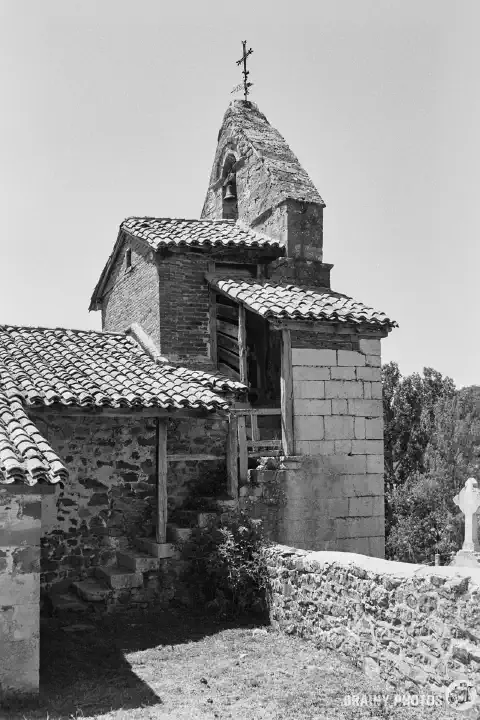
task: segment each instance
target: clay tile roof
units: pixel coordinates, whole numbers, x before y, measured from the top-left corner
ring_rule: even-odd
[[[26,414],[29,408],[41,407],[114,408],[159,408],[169,410],[194,409],[206,411],[227,410],[228,406],[226,399],[217,393],[225,392],[234,393],[246,389],[242,384],[219,375],[178,367],[165,363],[157,364],[128,335],[87,331],[21,327],[0,325],[0,483],[10,483],[20,480],[32,485],[39,480],[55,483],[67,476],[67,471],[56,454]]]
[[[241,303],[247,308],[266,318],[313,321],[329,321],[380,326],[389,330],[398,324],[394,321],[389,319],[386,315],[348,297],[330,290],[319,288],[311,289],[289,285],[282,285],[265,282],[260,283],[253,280],[222,279],[208,274],[207,278],[212,286],[234,300]]]
[[[242,223],[234,220],[179,219],[144,217],[129,217],[122,222],[120,229],[133,236],[144,240],[155,250],[163,246],[173,246],[196,247],[204,246],[213,247],[229,247],[236,246],[256,248],[281,248],[280,243],[265,235],[254,231]]]

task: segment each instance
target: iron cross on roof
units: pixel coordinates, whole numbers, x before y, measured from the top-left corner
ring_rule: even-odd
[[[242,58],[235,63],[239,66],[243,63],[243,70],[242,72],[244,77],[243,82],[236,86],[232,91],[232,93],[237,92],[243,88],[244,96],[245,101],[247,101],[247,97],[249,93],[249,89],[254,83],[248,82],[248,78],[249,72],[247,68],[246,62],[249,55],[253,53],[253,50],[250,48],[247,52],[246,46],[248,41],[242,41],[243,50]]]

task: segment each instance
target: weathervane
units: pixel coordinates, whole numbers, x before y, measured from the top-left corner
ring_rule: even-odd
[[[246,46],[248,41],[242,41],[243,51],[242,58],[235,63],[239,66],[243,63],[243,70],[242,72],[244,77],[243,82],[234,87],[231,93],[239,92],[243,87],[244,97],[245,101],[247,101],[247,97],[249,93],[249,89],[254,83],[248,82],[248,78],[249,72],[247,69],[246,62],[249,55],[253,53],[253,50],[250,48],[247,52]]]

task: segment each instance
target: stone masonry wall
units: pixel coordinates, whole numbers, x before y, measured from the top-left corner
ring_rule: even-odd
[[[25,494],[18,494],[7,486],[0,486],[0,705],[6,697],[37,693],[39,688],[39,597],[40,575],[41,495],[30,493],[27,487]]]
[[[418,693],[420,687],[442,695],[454,683],[464,683],[476,689],[480,700],[480,570],[467,568],[433,567],[394,562],[347,553],[327,552],[310,552],[277,546],[270,549],[268,562],[272,585],[271,622],[288,633],[314,639],[320,645],[345,654],[372,677],[379,676],[394,687]]]
[[[55,493],[44,499],[42,531],[42,586],[46,588],[52,584],[86,576],[97,566],[113,564],[116,551],[128,547],[133,536],[149,536],[154,529],[155,493],[157,470],[157,447],[156,420],[131,417],[114,418],[107,417],[70,416],[66,414],[38,413],[32,419],[67,466],[70,474],[65,484],[56,486]],[[225,421],[204,418],[170,419],[167,434],[167,455],[193,453],[222,455],[225,451],[227,426]],[[224,469],[224,460],[210,461],[183,460],[168,464],[167,486],[170,507],[181,506],[197,483],[206,482]]]
[[[311,550],[329,550],[358,551],[368,555],[384,557],[384,503],[383,476],[354,473],[354,468],[347,467],[343,457],[301,456],[291,456],[281,461],[278,470],[259,469],[250,471],[248,484],[240,488],[241,506],[253,516],[262,519],[266,533],[271,541]]]
[[[323,497],[331,499],[329,515],[335,522],[336,550],[359,550],[372,555],[384,556],[384,494],[383,419],[380,347],[380,339],[358,339],[358,350],[336,349],[334,342],[343,343],[342,336],[328,341],[331,347],[326,349],[292,348],[293,382],[293,401],[295,450],[296,455],[322,456],[321,467],[316,471],[323,486]]]
[[[153,258],[149,259],[140,243],[133,240],[125,245],[112,269],[102,302],[102,329],[106,331],[122,332],[133,323],[139,323],[146,333],[150,335],[157,346],[160,347],[159,295],[158,273]],[[130,269],[126,271],[125,262],[125,250],[128,246],[132,251],[132,264]]]

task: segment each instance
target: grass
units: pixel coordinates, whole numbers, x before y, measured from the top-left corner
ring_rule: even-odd
[[[335,653],[319,649],[311,642],[279,633],[269,628],[255,626],[247,622],[227,623],[178,611],[116,619],[107,619],[87,630],[67,634],[57,621],[48,620],[42,630],[42,668],[40,705],[0,710],[0,720],[164,720],[274,720],[402,720],[410,718],[427,718],[434,720],[460,715],[449,715],[444,707],[436,709],[381,707],[344,707],[344,696],[387,692],[385,686],[368,680],[359,670]]]

